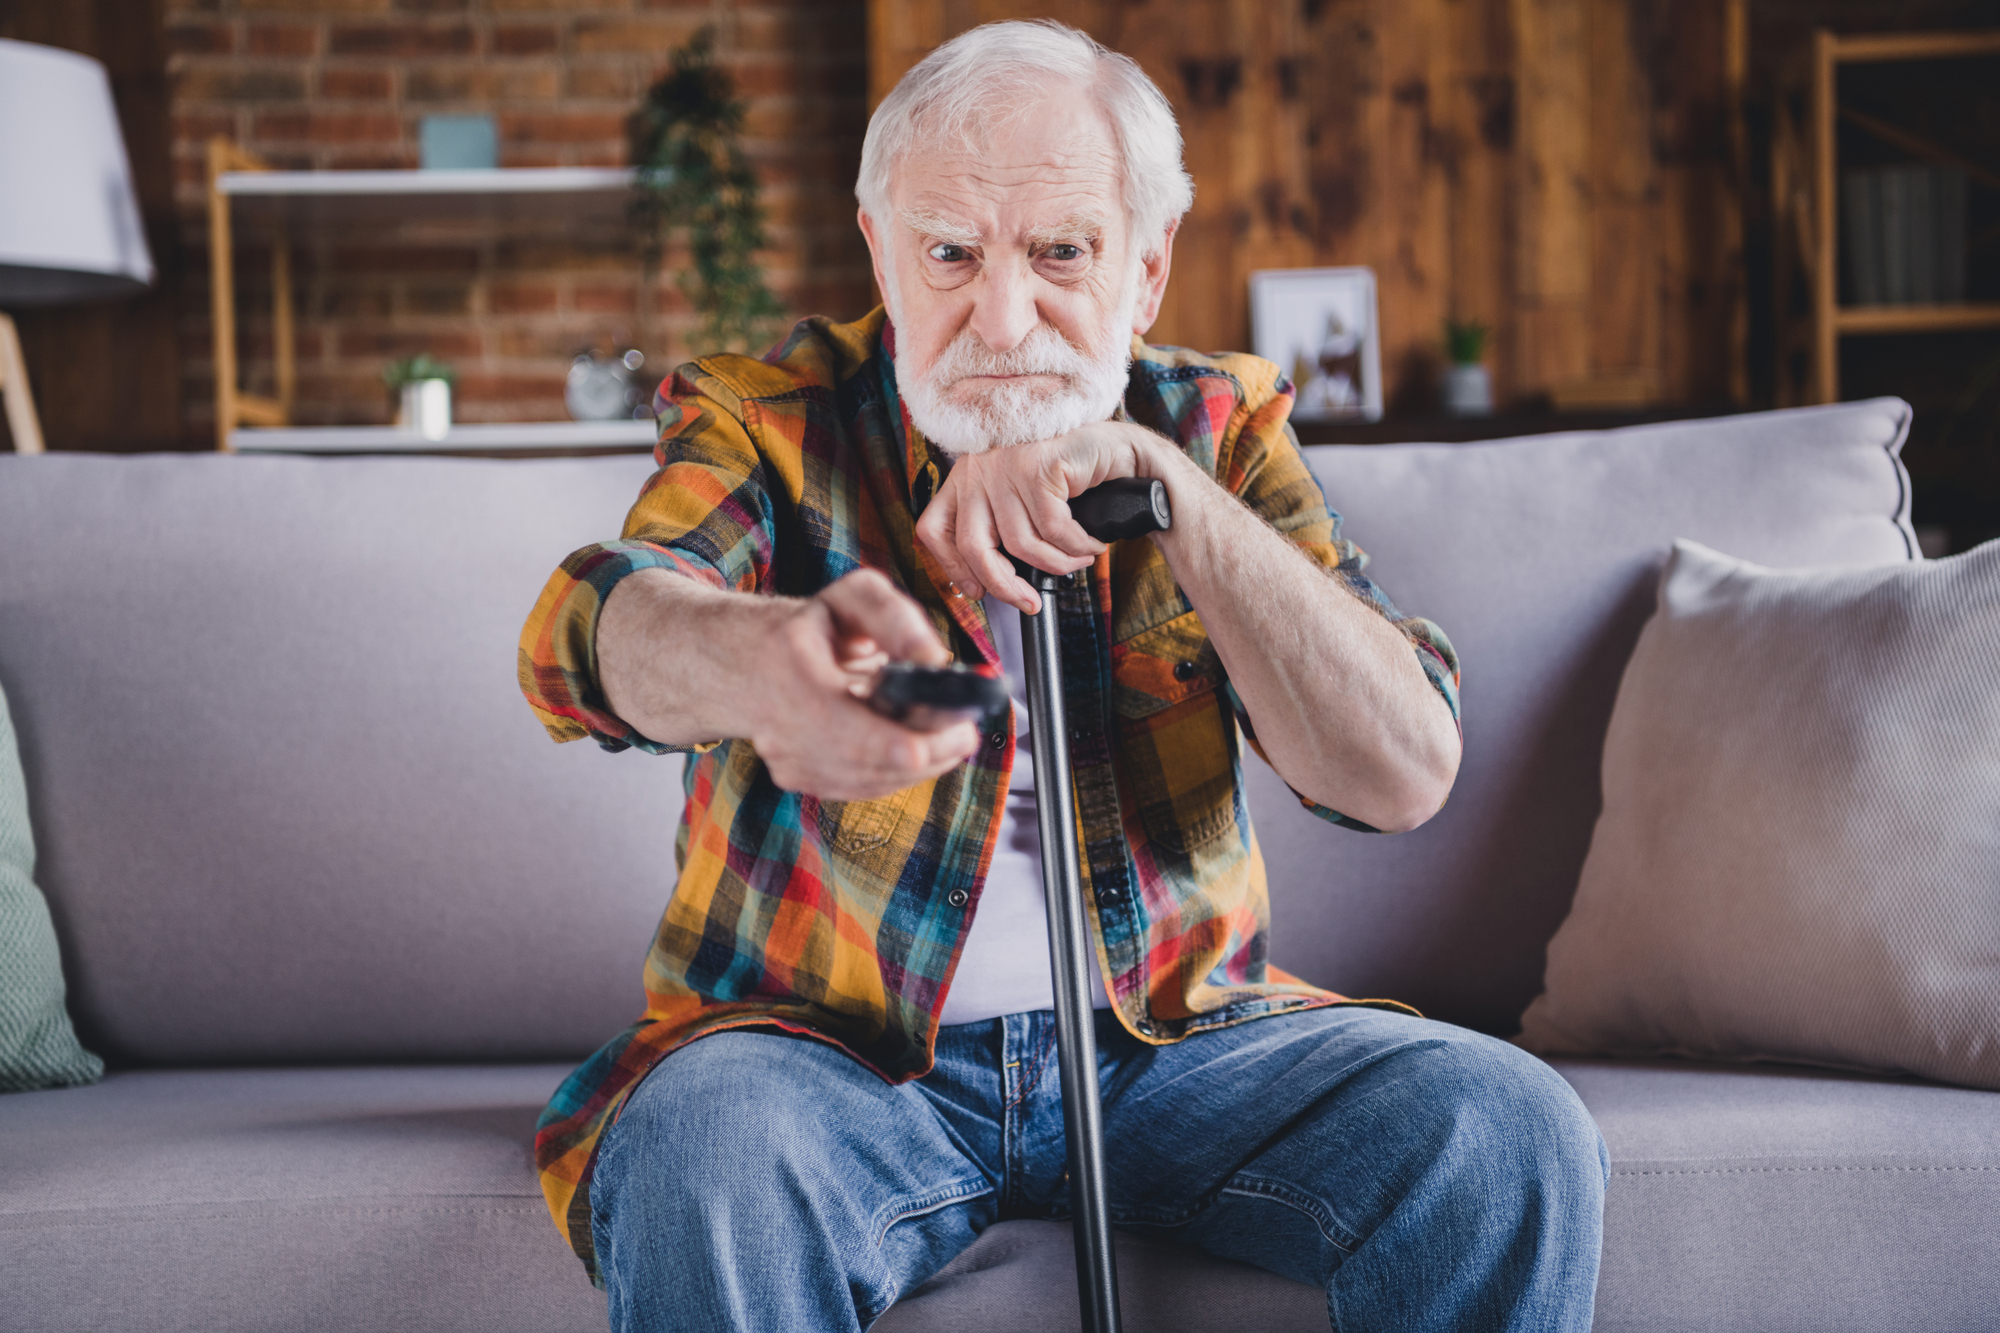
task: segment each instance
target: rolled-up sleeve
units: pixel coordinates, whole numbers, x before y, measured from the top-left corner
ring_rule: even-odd
[[[660,396],[661,434],[655,453],[658,466],[627,516],[620,539],[592,544],[571,554],[549,578],[522,631],[516,659],[520,686],[535,715],[559,743],[591,737],[609,751],[637,748],[656,755],[706,749],[709,745],[667,745],[646,738],[613,712],[601,686],[596,647],[598,616],[619,581],[640,570],[659,567],[714,587],[755,593],[767,585],[775,535],[763,461],[742,420],[740,400],[697,363],[682,367]]]
[[[1427,619],[1403,614],[1366,572],[1369,558],[1357,545],[1341,536],[1341,517],[1331,506],[1304,458],[1288,420],[1292,401],[1291,386],[1281,376],[1266,396],[1254,395],[1246,405],[1247,418],[1218,464],[1218,480],[1404,635],[1429,681],[1443,699],[1455,722],[1460,718],[1459,659],[1443,629]],[[1299,795],[1300,803],[1320,817],[1347,827],[1376,832],[1368,825]],[[1269,763],[1234,685],[1227,687],[1243,735]]]

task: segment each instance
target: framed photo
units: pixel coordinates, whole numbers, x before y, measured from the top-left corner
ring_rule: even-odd
[[[1257,271],[1249,275],[1254,354],[1275,362],[1292,378],[1299,392],[1292,417],[1301,420],[1379,420],[1383,414],[1375,277],[1367,266]]]

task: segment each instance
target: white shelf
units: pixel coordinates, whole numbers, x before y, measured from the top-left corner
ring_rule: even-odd
[[[634,175],[629,168],[554,167],[439,170],[305,171],[230,171],[217,174],[217,190],[235,205],[241,217],[250,222],[433,222],[499,220],[557,220],[568,224],[623,221]]]
[[[243,196],[372,195],[494,195],[591,192],[629,189],[633,174],[628,168],[555,167],[436,170],[294,171],[239,171],[219,173],[218,187],[223,194]]]
[[[231,434],[231,446],[238,452],[278,453],[426,453],[509,451],[552,451],[625,447],[637,449],[650,448],[657,437],[657,424],[650,420],[618,420],[598,422],[455,423],[443,440],[430,440],[399,427],[365,426],[236,428]]]

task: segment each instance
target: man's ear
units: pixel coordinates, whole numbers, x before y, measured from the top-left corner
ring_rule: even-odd
[[[870,251],[874,279],[878,294],[885,303],[891,286],[885,275],[885,267],[889,261],[886,251],[886,237],[878,233],[874,220],[865,208],[857,208],[857,220]]]
[[[1142,285],[1141,296],[1135,307],[1133,322],[1133,334],[1143,336],[1157,319],[1163,300],[1171,269],[1172,247],[1179,223],[1176,219],[1168,224],[1158,249],[1154,255],[1142,261],[1140,279]]]

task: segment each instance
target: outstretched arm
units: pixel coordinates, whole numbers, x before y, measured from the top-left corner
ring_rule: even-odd
[[[875,667],[889,658],[942,666],[950,657],[919,606],[876,570],[856,570],[808,599],[771,597],[714,588],[662,568],[636,571],[615,585],[596,625],[599,677],[612,710],[646,737],[666,745],[689,745],[729,738],[749,738],[778,787],[835,800],[875,799],[944,773],[974,753],[979,737],[969,722],[931,733],[915,732],[875,714],[854,693]]]

